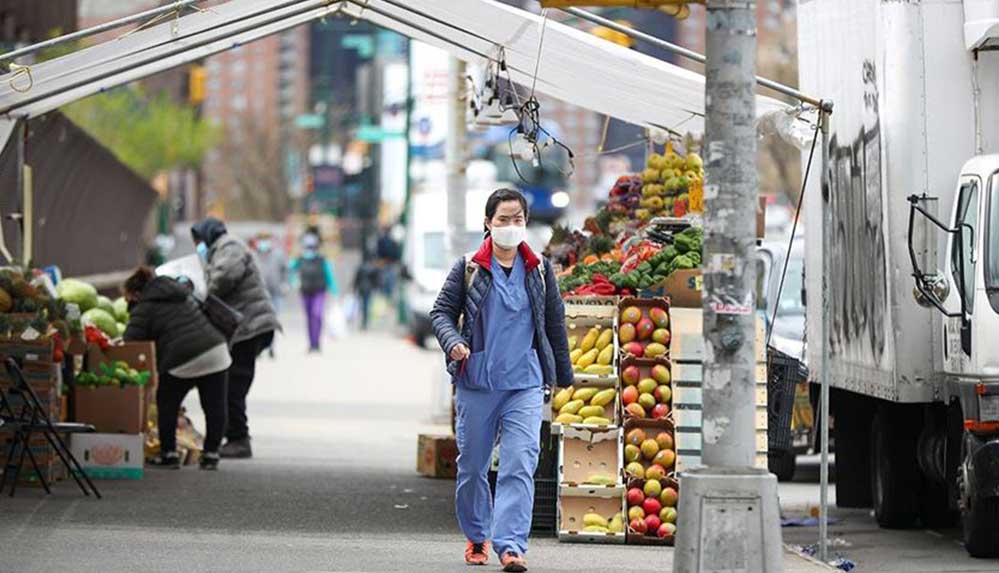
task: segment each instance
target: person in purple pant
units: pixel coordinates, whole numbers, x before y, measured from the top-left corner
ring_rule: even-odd
[[[309,336],[309,352],[320,352],[323,320],[327,291],[335,297],[339,292],[332,265],[319,251],[320,239],[315,233],[309,232],[304,235],[302,240],[303,254],[291,263],[290,270],[297,279],[306,314]]]

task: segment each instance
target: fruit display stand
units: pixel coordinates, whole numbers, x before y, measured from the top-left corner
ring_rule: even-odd
[[[574,372],[574,379],[577,383],[594,382],[601,382],[615,385],[617,380],[617,363],[618,355],[617,334],[613,318],[588,315],[566,316],[566,326]]]
[[[671,326],[669,314],[670,306],[666,298],[641,298],[625,297],[619,301],[618,336],[624,356],[633,356],[639,358],[655,358],[668,356],[671,338]]]
[[[558,506],[558,538],[560,542],[619,544],[624,544],[626,540],[624,517],[625,513],[624,496],[624,485],[609,487],[569,486],[561,486]]]

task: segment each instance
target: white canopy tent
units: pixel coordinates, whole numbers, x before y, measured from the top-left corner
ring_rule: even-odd
[[[441,48],[468,63],[481,64],[496,58],[502,49],[512,80],[528,86],[534,84],[534,72],[537,67],[537,92],[637,125],[697,133],[703,129],[704,101],[704,76],[602,40],[587,33],[537,15],[488,0],[280,0],[233,0],[207,10],[194,13],[77,52],[0,76],[0,117],[8,121],[40,115],[76,100],[323,17],[338,16],[362,19]],[[785,104],[764,96],[757,96],[757,115],[788,108]],[[0,137],[11,130],[0,124]]]

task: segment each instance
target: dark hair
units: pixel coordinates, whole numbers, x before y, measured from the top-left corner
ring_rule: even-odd
[[[526,217],[528,213],[529,209],[527,200],[522,193],[517,190],[510,188],[501,188],[494,191],[487,200],[485,210],[485,215],[487,219],[492,220],[496,213],[500,204],[504,202],[516,201],[519,202],[524,211]],[[486,228],[484,233],[489,234],[488,228]]]
[[[123,293],[141,293],[144,289],[155,277],[155,272],[151,267],[145,266],[140,266],[133,274],[127,278],[122,287]]]

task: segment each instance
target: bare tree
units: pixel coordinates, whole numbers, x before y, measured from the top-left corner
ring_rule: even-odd
[[[218,196],[224,198],[226,215],[229,219],[260,220],[281,220],[288,214],[291,203],[289,196],[285,162],[286,149],[299,150],[304,146],[293,136],[284,138],[280,132],[262,118],[252,113],[244,113],[226,127],[227,137],[219,149],[212,179]]]

